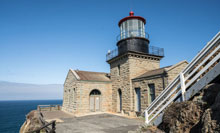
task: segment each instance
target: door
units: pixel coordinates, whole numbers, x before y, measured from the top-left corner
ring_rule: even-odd
[[[152,103],[155,98],[155,85],[153,84],[148,84],[149,88],[149,92],[148,90],[149,94],[148,96],[150,97],[148,98],[149,102],[148,102],[150,105],[151,101]]]
[[[140,88],[135,88],[136,96],[136,100],[135,100],[136,102],[135,106],[136,104],[136,111],[139,112],[141,111],[141,95]]]
[[[122,110],[122,94],[121,89],[118,90],[117,99],[117,112],[121,112]]]
[[[95,101],[94,103],[95,99],[94,101],[94,96],[90,96],[90,111],[94,112],[95,110],[94,105],[95,107]]]
[[[99,96],[95,96],[95,103],[94,108],[95,106],[95,111],[100,111],[100,97]]]
[[[100,104],[101,100],[101,92],[98,90],[93,90],[90,94],[90,111],[92,112],[101,111],[100,105],[102,104]]]

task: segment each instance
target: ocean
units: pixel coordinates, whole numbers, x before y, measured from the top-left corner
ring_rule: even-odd
[[[21,101],[23,100],[20,100],[16,101],[0,101],[0,133],[19,133],[20,128],[24,122],[26,117],[24,116],[27,115],[31,110],[35,110],[37,109],[37,105],[41,105],[58,104],[62,105],[62,100],[27,100]]]

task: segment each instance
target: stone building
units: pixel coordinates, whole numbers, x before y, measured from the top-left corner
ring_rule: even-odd
[[[105,73],[93,72],[74,70],[70,69],[67,75],[64,85],[64,89],[63,106],[63,110],[73,113],[78,114],[92,112],[98,111],[111,112],[112,102],[112,95],[111,97],[112,91],[112,85],[109,76],[109,74]]]
[[[132,84],[134,101],[133,102],[134,106],[133,110],[136,112],[140,112],[147,108],[149,105],[166,87],[185,67],[188,63],[186,61],[182,61],[172,66],[165,67],[149,71],[133,79],[132,80]]]
[[[134,116],[144,110],[155,98],[181,71],[187,64],[187,62],[183,61],[174,65],[162,68],[160,68],[160,61],[164,56],[164,52],[162,48],[158,48],[150,45],[149,36],[145,31],[146,20],[142,17],[138,16],[134,16],[134,12],[130,12],[130,15],[119,21],[120,33],[117,44],[117,49],[107,53],[107,62],[110,66],[110,73],[91,72],[75,70],[70,69],[67,75],[64,85],[63,107],[61,108],[65,111],[71,112],[75,114],[82,114],[99,111],[106,112],[116,112]]]

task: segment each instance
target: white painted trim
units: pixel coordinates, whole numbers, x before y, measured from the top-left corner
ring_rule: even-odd
[[[210,49],[216,42],[217,41],[220,39],[220,32],[218,32],[212,39],[212,40],[208,42],[206,46],[197,54],[189,64],[184,70],[183,73],[185,73],[189,71],[196,63],[205,53],[208,53],[206,52],[210,50]]]
[[[190,86],[195,80],[197,80],[198,77],[210,67],[219,59],[220,59],[220,52],[216,57],[209,62],[203,69],[198,72],[200,73],[198,73],[186,84],[186,88]]]
[[[80,80],[80,78],[76,72],[75,71],[75,70],[70,69],[74,75],[77,79],[78,80]]]
[[[148,116],[149,118],[148,112],[149,111],[145,110],[145,123],[149,123]]]
[[[182,95],[182,100],[185,101],[185,96],[184,96],[186,89],[184,77],[183,73],[181,71],[180,76],[181,87]]]
[[[213,51],[211,51],[213,52],[209,54],[197,67],[188,75],[187,76],[185,79],[188,80],[190,76],[191,77],[204,63],[210,58],[210,57],[214,55],[214,53],[218,51],[220,49],[220,45]]]

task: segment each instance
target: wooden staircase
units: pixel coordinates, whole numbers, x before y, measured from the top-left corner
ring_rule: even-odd
[[[149,106],[145,111],[145,120],[146,124],[151,124],[158,125],[162,122],[162,118],[164,109],[168,107],[171,103],[176,102],[178,102],[188,100],[192,97],[199,91],[208,84],[213,81],[216,77],[220,75],[220,31],[211,41],[207,43],[207,44],[193,59],[181,73],[173,80]]]

